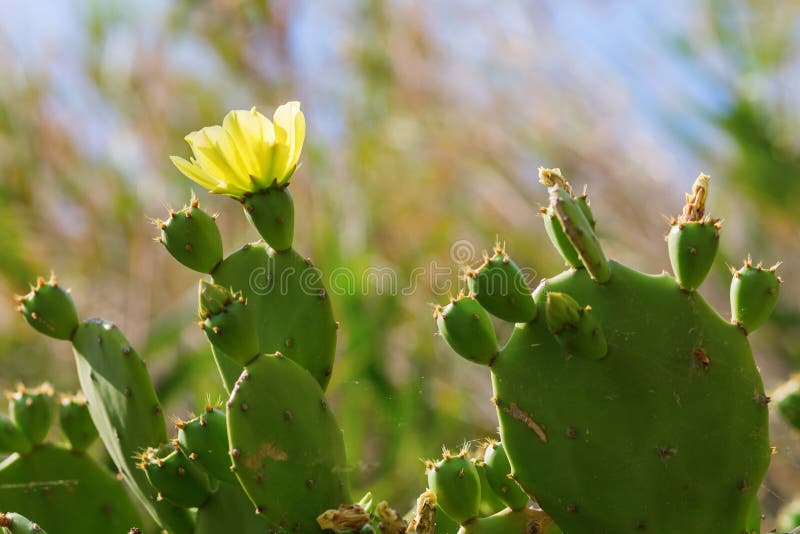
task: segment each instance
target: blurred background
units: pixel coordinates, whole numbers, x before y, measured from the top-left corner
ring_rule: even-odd
[[[36,275],[57,271],[61,283],[71,288],[82,317],[101,316],[119,324],[146,359],[168,413],[183,417],[223,394],[204,337],[194,325],[197,276],[176,263],[152,238],[157,234],[148,220],[188,201],[193,185],[170,165],[169,154],[188,155],[185,133],[220,121],[228,109],[258,107],[268,115],[285,100],[301,100],[308,124],[306,147],[292,187],[298,216],[295,246],[326,273],[343,266],[357,272],[392,268],[402,286],[421,268],[456,267],[454,243],[473,261],[499,237],[517,262],[546,277],[562,269],[537,216],[547,194],[537,182],[537,166],[560,167],[575,186],[588,185],[605,250],[613,258],[652,273],[667,269],[666,218],[677,213],[698,172],[711,174],[710,213],[725,218],[721,254],[701,292],[726,316],[729,269],[749,254],[770,264],[782,259],[783,293],[774,319],[750,337],[769,390],[800,366],[800,208],[800,28],[800,3],[721,0],[656,2],[509,0],[498,2],[427,0],[274,1],[4,1],[0,27],[0,303],[0,388],[48,380],[65,392],[77,387],[70,346],[35,334],[14,311],[12,295],[25,293]],[[337,364],[329,392],[353,461],[353,484],[406,511],[424,486],[422,460],[497,431],[488,372],[453,355],[435,334],[430,305],[447,297],[423,275],[414,291],[391,291],[374,280],[360,280],[352,295],[335,294],[333,305],[341,324]],[[768,530],[777,512],[800,488],[800,438],[774,417],[772,435],[778,450],[760,494]],[[219,212],[227,252],[256,237],[236,203],[194,188],[205,208]]]

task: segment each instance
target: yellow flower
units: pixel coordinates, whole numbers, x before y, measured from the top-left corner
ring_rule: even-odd
[[[289,102],[277,108],[271,121],[253,108],[249,111],[243,110],[233,110],[226,115],[221,126],[213,125],[188,134],[185,138],[194,155],[188,160],[172,155],[171,160],[182,173],[211,192],[241,198],[247,194],[268,187],[274,183],[281,185],[287,184],[297,167],[305,136],[305,119],[298,102]]]

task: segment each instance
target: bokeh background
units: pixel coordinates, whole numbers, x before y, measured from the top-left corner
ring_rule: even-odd
[[[228,109],[258,107],[266,113],[287,100],[301,99],[308,123],[306,148],[292,187],[298,213],[296,247],[322,269],[393,269],[402,285],[420,268],[458,266],[451,256],[454,243],[471,243],[476,259],[500,237],[518,262],[546,277],[561,270],[537,217],[547,193],[537,182],[536,166],[559,166],[576,187],[587,183],[608,255],[652,273],[669,267],[665,246],[666,218],[680,210],[683,196],[700,170],[712,175],[710,210],[725,219],[721,254],[701,292],[726,316],[730,266],[748,254],[766,262],[784,260],[782,298],[774,319],[751,337],[768,389],[800,366],[800,208],[800,32],[800,3],[722,0],[673,0],[668,2],[479,0],[201,1],[127,0],[111,1],[3,0],[0,21],[0,303],[0,388],[48,380],[63,391],[77,386],[70,346],[36,335],[14,311],[12,295],[26,292],[36,275],[55,270],[64,285],[71,287],[82,317],[101,316],[118,323],[145,357],[168,412],[182,417],[223,394],[203,335],[194,325],[197,276],[175,263],[157,243],[148,220],[188,201],[193,186],[172,167],[167,155],[189,153],[182,136],[204,125],[219,123]],[[430,304],[446,298],[423,276],[414,290],[399,294],[366,280],[350,295],[335,295],[333,305],[342,326],[330,395],[347,441],[354,485],[407,510],[424,485],[422,459],[497,431],[488,373],[452,355],[435,333]],[[800,490],[800,438],[773,416],[774,462],[760,493],[768,530],[778,510]],[[236,203],[195,189],[204,206],[219,213],[227,251],[256,238]]]

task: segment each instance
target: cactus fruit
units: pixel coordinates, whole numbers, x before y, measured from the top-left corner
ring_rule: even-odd
[[[350,501],[347,485],[347,470],[342,435],[319,385],[307,371],[291,360],[278,353],[272,355],[262,355],[249,364],[236,384],[228,402],[228,431],[231,455],[237,477],[258,511],[271,521],[287,528],[310,532],[317,527],[316,518],[320,512]]]
[[[280,185],[274,184],[269,187],[245,196],[243,202],[247,218],[270,247],[278,251],[290,250],[293,241],[294,223],[294,207],[292,197],[288,190],[288,185]]]
[[[436,462],[430,462],[427,467],[428,485],[435,494],[440,508],[457,522],[463,524],[474,519],[478,516],[481,502],[481,494],[480,477],[473,462],[468,458],[466,449],[452,455],[448,450],[444,452],[442,459]]]
[[[72,396],[66,396],[62,397],[59,407],[59,417],[62,430],[67,437],[73,450],[80,451],[84,451],[98,438],[98,432],[92,421],[87,402],[82,393]]]
[[[157,238],[177,261],[189,268],[202,273],[210,273],[222,259],[223,255],[222,241],[220,233],[215,221],[215,217],[208,214],[199,207],[199,200],[192,198],[190,205],[176,212],[171,210],[166,221],[154,220],[162,234]]]
[[[769,268],[764,268],[760,263],[754,266],[749,256],[740,270],[732,270],[733,276],[730,291],[732,321],[749,333],[756,329],[767,320],[772,313],[777,303],[781,278],[775,274],[780,262]]]
[[[800,430],[800,374],[795,374],[788,380],[774,391],[771,398],[775,405],[777,410],[784,419],[797,430]]]
[[[36,284],[27,295],[17,297],[18,310],[33,328],[48,336],[63,340],[70,339],[78,325],[78,316],[73,302],[68,291],[62,288],[58,283],[55,276],[51,276],[48,282],[41,277],[38,278]]]
[[[179,446],[173,447],[165,446],[162,450],[148,449],[141,454],[139,468],[145,472],[150,483],[157,490],[159,499],[166,499],[179,507],[188,508],[195,508],[202,507],[211,494],[211,485],[205,472],[184,455]]]
[[[0,527],[3,533],[12,534],[47,534],[38,524],[31,521],[25,517],[15,513],[8,513],[6,514],[0,513]]]
[[[11,419],[4,415],[0,415],[0,454],[20,453],[24,454],[30,451],[33,445],[23,432]]]
[[[231,483],[237,483],[236,478],[231,469],[232,465],[229,451],[226,415],[220,410],[208,405],[200,415],[188,421],[181,421],[177,423],[179,444],[189,459],[197,461],[214,479]]]
[[[667,237],[669,256],[677,282],[684,290],[693,291],[700,286],[710,270],[719,246],[721,224],[718,219],[713,219],[706,214],[705,205],[708,193],[709,176],[701,173],[695,181],[691,194],[686,194],[686,203],[682,213],[670,221],[671,227]]]
[[[54,410],[53,389],[47,382],[34,389],[27,389],[21,385],[9,398],[9,411],[11,419],[30,442],[35,445],[41,443],[46,437],[53,419]]]
[[[203,280],[200,284],[200,306],[201,320],[199,324],[214,347],[223,351],[232,359],[242,366],[258,355],[258,338],[256,333],[254,316],[241,293],[236,295],[215,284],[211,284]]]
[[[493,315],[503,320],[511,322],[529,322],[535,318],[537,310],[531,295],[531,290],[527,283],[521,270],[508,255],[503,247],[496,246],[492,257],[486,256],[482,265],[475,270],[468,270],[466,274],[469,289],[483,308]]]
[[[450,346],[464,358],[483,364],[490,364],[498,353],[498,346],[494,327],[488,314],[473,295],[466,296],[461,292],[456,299],[452,299],[445,307],[437,306],[434,313],[441,334],[447,341]]]
[[[743,328],[722,319],[698,293],[688,290],[699,277],[697,267],[682,285],[669,275],[645,275],[605,258],[588,218],[560,172],[543,169],[539,174],[550,192],[550,209],[582,261],[584,269],[572,269],[542,282],[533,293],[539,316],[527,324],[517,324],[508,342],[490,364],[501,437],[515,481],[567,532],[626,533],[741,532],[770,458],[766,396],[743,329],[763,321],[774,306],[775,273],[763,268],[756,283],[745,291],[749,300]],[[446,340],[469,335],[465,328],[442,337]],[[581,324],[588,315],[595,322],[591,327]],[[691,197],[695,209],[702,191]],[[754,310],[758,295],[762,298],[761,308]],[[564,255],[563,247],[554,239],[556,248]],[[591,313],[578,313],[588,305]],[[734,322],[744,317],[734,312]]]

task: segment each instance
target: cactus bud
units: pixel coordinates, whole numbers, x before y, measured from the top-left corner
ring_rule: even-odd
[[[200,325],[205,332],[210,342],[234,360],[243,365],[252,360],[259,352],[258,338],[255,328],[255,320],[243,297],[231,293],[220,286],[200,281],[200,310],[202,315]]]
[[[244,197],[243,201],[246,215],[250,222],[269,246],[278,251],[282,251],[291,248],[293,240],[294,224],[294,208],[292,198],[287,188],[289,184],[283,185],[272,184],[272,186]]]
[[[185,508],[192,508],[202,506],[211,494],[211,487],[207,475],[196,465],[192,462],[179,450],[173,450],[163,457],[158,456],[160,451],[149,449],[142,455],[142,466],[151,485],[158,491],[161,496],[176,505]]]
[[[35,329],[44,334],[57,339],[70,339],[78,325],[79,320],[74,303],[68,292],[59,285],[53,275],[47,283],[43,278],[39,278],[36,284],[27,295],[17,298],[19,309],[29,324]]]
[[[510,477],[511,469],[509,461],[502,444],[498,442],[490,442],[486,449],[484,456],[484,461],[487,467],[486,473],[488,481],[493,490],[506,505],[512,509],[521,509],[527,506],[529,498],[515,482]]]
[[[231,471],[231,461],[228,453],[229,449],[227,430],[226,415],[221,411],[209,406],[197,417],[178,426],[178,440],[183,451],[191,459],[195,459],[212,477],[226,482],[237,483],[235,475]]]
[[[607,343],[601,327],[592,314],[590,306],[582,307],[566,293],[548,292],[546,303],[546,320],[548,328],[555,336],[568,353],[582,358],[593,359],[603,358],[607,352]]]
[[[772,313],[777,303],[781,279],[775,274],[780,262],[770,268],[764,268],[761,264],[753,265],[749,257],[741,269],[734,271],[730,291],[732,321],[749,333],[758,328]]]
[[[172,256],[182,264],[189,268],[202,273],[210,273],[222,259],[223,253],[221,236],[214,218],[200,208],[195,199],[189,206],[177,212],[171,212],[169,218],[165,221],[155,221],[161,231],[161,241]]]
[[[473,463],[463,453],[458,455],[445,454],[445,457],[428,468],[428,485],[435,495],[439,506],[445,513],[462,524],[478,516],[481,499],[479,475]]]
[[[30,441],[15,423],[5,416],[0,414],[0,454],[7,454],[14,453],[25,454],[31,450],[32,446]]]
[[[705,205],[710,177],[701,173],[694,183],[692,194],[686,194],[686,202],[682,214],[671,222],[672,227],[667,237],[670,261],[677,280],[680,286],[687,291],[693,291],[700,286],[710,270],[718,249],[721,226],[719,220],[710,218],[706,213]]]
[[[16,392],[10,395],[9,410],[12,420],[32,444],[39,444],[44,440],[49,430],[53,417],[54,406],[53,397],[53,389],[48,383],[44,383],[37,388],[30,390],[20,386]]]
[[[483,308],[498,318],[515,323],[527,323],[536,318],[537,308],[531,295],[531,291],[520,269],[506,253],[504,249],[497,248],[494,255],[490,258],[486,258],[484,264],[476,270],[469,270],[466,276],[469,288]]]
[[[462,357],[480,364],[491,365],[499,350],[496,335],[489,315],[474,297],[461,295],[443,307],[438,306],[434,315],[440,332],[450,347]]]
[[[98,437],[98,433],[90,415],[87,402],[83,395],[79,392],[76,396],[66,396],[61,399],[59,414],[61,427],[68,439],[71,445],[73,450],[81,452],[86,450]]]

